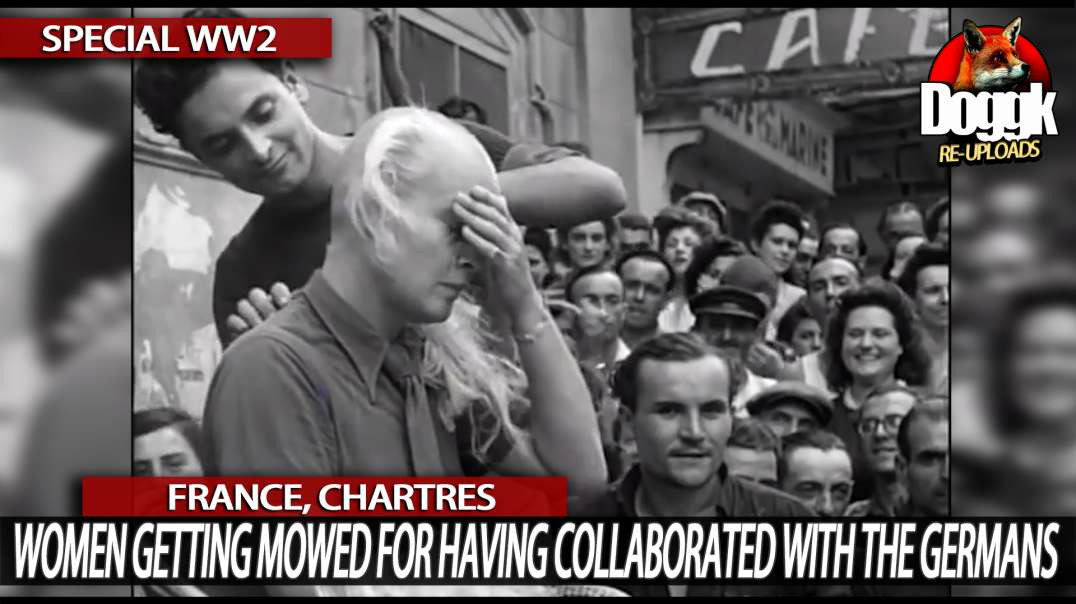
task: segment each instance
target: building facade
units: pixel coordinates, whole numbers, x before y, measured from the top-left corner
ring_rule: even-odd
[[[882,263],[882,245],[873,231],[882,206],[906,199],[925,207],[947,193],[946,171],[936,166],[932,151],[919,137],[918,85],[925,79],[934,56],[949,37],[946,8],[753,8],[681,9],[633,8],[638,101],[642,121],[638,177],[639,205],[651,214],[690,190],[702,189],[716,194],[729,206],[735,234],[743,238],[751,211],[772,198],[797,202],[819,222],[848,220],[867,236],[874,264]]]

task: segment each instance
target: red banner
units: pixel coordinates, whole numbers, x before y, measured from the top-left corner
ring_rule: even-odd
[[[0,58],[328,58],[332,56],[332,20],[328,18],[230,19],[183,19],[157,18],[127,19],[11,19],[0,19]]]
[[[513,477],[469,478],[385,478],[363,477],[347,478],[269,477],[187,478],[124,477],[89,477],[83,479],[82,507],[84,516],[368,516],[498,516],[502,517],[565,516],[567,512],[567,479],[560,477],[517,478]]]

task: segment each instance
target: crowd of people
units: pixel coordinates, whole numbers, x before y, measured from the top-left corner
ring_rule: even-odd
[[[135,98],[154,125],[235,186],[265,199],[215,262],[213,309],[225,353],[212,381],[201,426],[174,408],[135,413],[135,471],[156,475],[566,475],[573,514],[593,516],[943,516],[949,514],[949,202],[943,199],[924,211],[904,201],[882,211],[877,229],[888,259],[878,275],[869,274],[867,239],[848,221],[819,226],[794,203],[774,200],[757,208],[740,241],[726,205],[714,193],[692,191],[652,217],[628,211],[624,187],[615,172],[589,158],[585,144],[521,144],[484,125],[478,104],[456,101],[435,111],[408,106],[381,111],[347,137],[317,127],[302,107],[301,81],[285,61],[146,61],[135,73]],[[696,593],[696,587],[669,586],[668,593]]]
[[[925,212],[905,201],[886,208],[877,230],[890,249],[880,275],[866,275],[866,239],[850,223],[835,223],[818,230],[796,205],[778,200],[757,209],[744,242],[730,235],[725,206],[712,194],[695,191],[650,219],[635,212],[559,230],[555,247],[543,231],[525,236],[532,278],[560,319],[564,337],[574,345],[580,365],[614,384],[593,401],[598,414],[609,407],[618,418],[603,435],[611,482],[621,481],[631,467],[653,472],[655,483],[679,484],[678,471],[647,468],[648,444],[638,431],[655,429],[615,389],[616,380],[645,380],[655,402],[675,404],[655,411],[680,428],[671,448],[691,445],[714,453],[713,471],[725,465],[731,475],[794,495],[820,516],[948,515],[948,345],[949,295],[948,200],[940,201]],[[724,364],[727,384],[699,383],[697,394],[685,391],[692,383],[680,365],[695,360],[687,353],[665,359],[661,349],[688,345],[676,333],[704,342]],[[714,391],[729,393],[719,399],[730,422],[723,429],[701,410],[691,410],[685,401],[715,404]],[[559,263],[569,266],[564,278],[549,268]],[[669,379],[682,391],[661,391]],[[698,513],[699,509],[674,509],[667,512]]]

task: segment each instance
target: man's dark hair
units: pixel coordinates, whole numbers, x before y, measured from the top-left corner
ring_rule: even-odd
[[[141,61],[135,70],[133,87],[137,106],[144,112],[158,132],[179,137],[177,120],[186,101],[203,87],[220,63],[229,59],[156,59]],[[229,8],[196,8],[183,13],[182,18],[202,19],[211,18],[248,18],[244,14]],[[289,65],[285,59],[248,59],[264,70],[282,80]]]
[[[739,447],[756,451],[765,452],[770,451],[774,452],[779,460],[781,453],[781,441],[772,430],[756,418],[736,418],[733,423],[727,447]]]
[[[675,285],[675,273],[673,267],[663,255],[651,249],[644,249],[640,250],[636,250],[623,254],[617,261],[615,265],[615,272],[622,277],[622,267],[629,261],[635,259],[643,259],[661,264],[666,269],[668,276],[666,288],[666,292],[672,291]]]
[[[617,222],[614,218],[607,218],[600,220],[603,225],[609,249],[610,257],[617,252],[617,238],[619,232]],[[562,226],[557,228],[557,239],[558,247],[565,250],[569,239],[570,231],[575,228],[584,224],[596,221],[588,221],[569,226]]]
[[[897,435],[897,443],[900,454],[906,462],[911,462],[910,433],[915,422],[924,420],[936,423],[950,423],[950,406],[947,399],[935,397],[926,400],[916,405],[902,420]]]
[[[640,230],[644,229],[648,230],[652,229],[652,223],[644,214],[633,212],[625,212],[618,215],[616,219],[621,229],[633,229]]]
[[[531,245],[538,249],[548,265],[551,261],[551,255],[553,248],[551,238],[549,234],[545,229],[538,227],[526,228],[523,240],[524,245]]]
[[[819,239],[819,260],[824,258],[823,248],[827,234],[831,231],[836,230],[850,230],[856,233],[858,243],[859,257],[866,257],[868,254],[868,246],[861,232],[848,222],[833,222],[826,225],[821,232]]]
[[[822,451],[841,450],[851,455],[845,442],[837,435],[825,429],[814,429],[814,430],[795,432],[784,436],[781,442],[782,452],[778,459],[778,481],[782,482],[788,473],[789,462],[796,450],[803,448],[815,448]]]
[[[776,335],[777,341],[791,345],[796,328],[804,320],[818,320],[811,312],[804,295],[791,306],[780,319],[777,326],[777,331]]]
[[[567,279],[565,285],[564,294],[566,299],[571,302],[575,302],[572,297],[572,291],[576,283],[584,278],[591,275],[603,273],[608,273],[620,278],[619,274],[605,262],[574,270]]]
[[[802,238],[805,232],[805,217],[801,208],[793,203],[782,201],[772,201],[761,207],[751,222],[750,229],[751,238],[753,242],[760,242],[766,235],[773,224],[785,224],[796,231],[798,238]]]
[[[173,427],[185,438],[204,468],[206,460],[205,451],[205,440],[200,426],[190,415],[183,411],[169,407],[161,407],[135,412],[132,417],[132,437],[137,438],[167,427]]]
[[[563,141],[554,143],[550,146],[569,149],[577,152],[588,158],[591,157],[591,149],[584,143],[577,141]]]
[[[936,238],[940,228],[940,221],[942,216],[950,210],[950,198],[945,196],[930,206],[927,211],[924,221],[924,228],[928,240],[933,242]]]
[[[473,112],[476,117],[474,121],[482,125],[488,125],[488,120],[487,113],[476,103],[472,101],[464,99],[458,96],[453,96],[437,107],[437,111],[442,114],[454,119],[464,119],[468,112]]]
[[[840,297],[837,310],[829,324],[826,336],[827,377],[831,388],[839,392],[852,384],[853,378],[844,364],[842,350],[845,329],[850,313],[858,308],[874,306],[884,308],[892,315],[902,351],[894,370],[895,377],[909,385],[918,386],[925,384],[931,360],[922,342],[921,328],[910,300],[894,285],[884,282],[863,285],[856,289],[846,292]]]
[[[658,251],[663,252],[668,235],[674,230],[686,227],[694,229],[701,240],[705,240],[713,236],[711,224],[684,208],[677,206],[662,209],[654,220],[654,227],[658,234]]]
[[[736,372],[731,362],[717,350],[709,346],[699,337],[690,333],[666,333],[651,338],[638,345],[624,361],[619,364],[612,378],[613,393],[627,409],[635,411],[639,389],[638,382],[639,365],[647,359],[662,362],[687,362],[710,356],[718,357],[725,363],[730,375],[730,391],[728,397],[731,412],[731,402],[735,397],[738,385],[735,381]]]
[[[918,213],[922,219],[922,213],[915,203],[905,200],[897,202],[893,203],[887,206],[880,216],[876,229],[879,236],[885,241],[886,239],[886,228],[890,215],[911,211]]]
[[[899,286],[911,300],[915,298],[918,286],[918,273],[925,268],[933,266],[950,266],[950,249],[936,244],[925,243],[917,248],[906,264],[897,282]]]
[[[685,296],[692,297],[697,291],[699,278],[716,258],[726,256],[734,256],[738,257],[747,255],[748,251],[742,243],[732,238],[724,236],[706,240],[696,249],[690,262],[684,273]]]

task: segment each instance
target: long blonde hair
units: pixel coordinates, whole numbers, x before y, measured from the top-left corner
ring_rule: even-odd
[[[370,244],[374,261],[380,266],[400,266],[399,245],[401,238],[414,235],[423,226],[406,211],[406,200],[422,193],[414,185],[436,159],[430,151],[431,142],[451,138],[478,150],[492,173],[496,171],[490,158],[476,138],[461,126],[440,114],[416,107],[391,109],[378,115],[367,125],[374,130],[365,137],[358,137],[346,154],[345,161],[362,167],[361,175],[345,173],[333,191],[333,205],[342,204],[352,227]],[[408,326],[423,339],[423,370],[428,382],[447,393],[436,409],[450,430],[454,428],[456,418],[470,411],[484,411],[497,422],[496,430],[473,431],[473,451],[484,454],[501,428],[518,435],[509,414],[514,404],[525,403],[526,375],[497,349],[498,338],[491,328],[482,307],[466,296],[461,296],[454,304],[449,317],[443,322]],[[484,405],[486,409],[471,409],[473,404]]]

